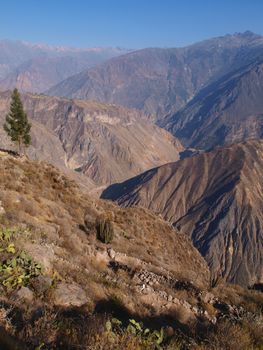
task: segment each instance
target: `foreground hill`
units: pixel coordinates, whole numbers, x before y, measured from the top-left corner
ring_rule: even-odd
[[[244,349],[261,344],[263,323],[258,312],[262,299],[258,293],[223,285],[213,289],[213,293],[208,292],[209,273],[205,262],[188,238],[174,229],[159,217],[142,208],[123,209],[112,203],[93,199],[54,167],[43,162],[33,162],[24,157],[18,157],[6,152],[0,152],[0,265],[1,269],[0,282],[0,349],[35,349],[39,347],[49,349],[75,349],[110,350],[128,348],[141,350],[154,349],[161,344],[163,349],[179,348],[192,349],[198,345],[213,350],[218,344],[221,348]],[[110,223],[112,238],[106,245],[99,240],[104,220]],[[138,325],[137,321],[145,321],[145,326]],[[238,340],[238,347],[233,347]]]
[[[85,99],[94,99],[105,102],[121,104],[127,107],[142,109],[145,113],[161,119],[169,113],[176,112],[186,104],[201,88],[224,75],[246,64],[256,57],[263,54],[263,37],[249,32],[241,33],[207,40],[184,48],[171,48],[167,49],[149,48],[130,53],[110,60],[96,67],[89,69],[69,78],[48,90],[48,94],[62,96]]]
[[[98,48],[76,49],[64,47],[57,47],[33,44],[17,41],[2,40],[0,43],[0,90],[12,89],[16,86],[20,91],[29,92],[42,92],[47,89],[74,74],[76,74],[83,70],[105,61],[106,60],[127,52],[127,50],[115,48]]]
[[[102,198],[112,199],[124,207],[136,205],[148,208],[160,214],[176,227],[190,236],[194,244],[205,258],[212,269],[217,273],[222,274],[231,282],[247,285],[263,282],[263,187],[262,175],[263,171],[263,141],[256,140],[242,143],[205,153],[153,169],[123,183],[111,186],[102,193]]]
[[[124,180],[150,168],[179,159],[179,152],[183,150],[180,142],[164,130],[150,123],[142,112],[114,105],[109,105],[92,101],[85,101],[71,100],[40,95],[23,94],[22,98],[24,107],[33,123],[32,131],[33,135],[33,147],[28,152],[35,159],[44,159],[58,166],[77,171],[79,173],[84,174],[98,185],[103,185]],[[11,92],[2,92],[0,96],[0,120],[2,124],[9,108]],[[2,128],[0,128],[1,139],[0,146],[4,147],[11,146]]]
[[[3,283],[3,274],[0,278],[0,286],[1,292],[0,309],[4,310],[2,295],[7,295],[8,300],[15,300],[19,306],[23,306],[23,298],[39,307],[39,303],[67,307],[80,307],[87,311],[112,300],[112,311],[114,311],[114,301],[124,305],[132,313],[145,317],[168,312],[167,306],[175,310],[178,306],[171,301],[174,297],[171,289],[172,299],[167,303],[167,294],[170,290],[164,276],[170,275],[170,281],[180,278],[195,280],[196,286],[206,288],[208,281],[208,270],[204,260],[186,237],[175,231],[160,218],[143,209],[122,209],[113,204],[92,199],[76,185],[53,167],[45,163],[32,162],[25,158],[15,157],[5,152],[0,152],[0,186],[1,220],[0,228],[1,248],[5,247],[5,240],[16,248],[8,253],[14,255],[20,251],[24,251],[37,263],[41,264],[43,271],[40,284],[29,284],[30,293],[27,286],[19,291],[27,291],[27,294],[16,294],[17,287]],[[96,239],[96,221],[110,218],[114,231],[112,244],[104,244]],[[157,278],[151,288],[143,278]],[[3,233],[4,228],[10,228],[14,231],[9,238]],[[7,259],[8,255],[0,250],[0,259]],[[45,344],[50,340],[40,335]],[[190,309],[188,317],[195,317]],[[140,292],[148,285],[148,291]],[[161,285],[157,280],[163,278]]]
[[[220,145],[243,141],[250,138],[261,138],[263,135],[263,101],[262,97],[263,85],[263,59],[257,59],[252,63],[243,67],[224,77],[215,83],[208,86],[197,94],[195,98],[176,114],[166,117],[160,124],[179,138],[187,146],[198,148],[205,149]]]

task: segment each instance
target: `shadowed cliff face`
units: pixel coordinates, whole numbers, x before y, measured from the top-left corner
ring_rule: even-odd
[[[87,99],[94,98],[101,101],[121,104],[125,106],[141,109],[146,113],[161,119],[169,113],[174,113],[184,106],[199,90],[209,83],[249,62],[263,52],[263,38],[252,33],[229,35],[204,41],[184,48],[161,49],[153,48],[133,52],[111,60],[99,66],[88,70],[69,78],[47,91],[51,95],[56,95]]]
[[[98,185],[103,185],[124,180],[152,167],[179,159],[179,152],[183,150],[180,142],[164,130],[150,123],[142,112],[128,109],[114,105],[108,105],[92,101],[75,101],[66,99],[43,96],[24,94],[22,98],[24,105],[30,119],[33,123],[32,131],[33,137],[33,147],[29,149],[29,155],[34,159],[43,159],[63,168],[70,169],[80,174],[84,174]],[[5,116],[8,110],[10,101],[10,92],[0,93],[1,124]],[[1,147],[11,146],[1,127]]]
[[[226,76],[217,82],[208,86],[204,89],[190,102],[179,112],[164,119],[160,124],[162,126],[181,139],[185,145],[198,148],[207,149],[218,145],[229,144],[242,141],[251,138],[261,138],[263,135],[263,100],[262,96],[263,86],[263,60],[257,60],[252,64],[248,65]]]
[[[263,170],[263,141],[255,140],[220,149],[156,168],[142,174],[123,183],[111,186],[103,192],[102,198],[112,199],[123,206],[139,205],[160,213],[177,228],[190,235],[195,245],[206,259],[212,269],[223,274],[229,281],[245,285],[263,281],[262,269],[263,265],[262,245],[263,219],[263,202],[262,198],[263,188],[262,176]]]

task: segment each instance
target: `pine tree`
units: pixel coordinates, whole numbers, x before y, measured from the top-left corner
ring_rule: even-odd
[[[31,138],[30,133],[31,125],[28,121],[27,115],[24,110],[20,95],[17,89],[14,89],[11,98],[10,108],[9,112],[6,117],[6,122],[4,125],[4,129],[13,142],[17,143],[19,153],[21,153],[22,147],[28,147],[31,143]]]

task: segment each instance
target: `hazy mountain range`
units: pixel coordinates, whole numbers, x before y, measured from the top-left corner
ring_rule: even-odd
[[[0,89],[11,89],[16,87],[25,92],[42,92],[54,85],[70,76],[78,73],[84,69],[91,67],[108,59],[128,52],[128,50],[116,48],[96,48],[78,49],[63,47],[56,47],[44,45],[36,45],[19,41],[2,40],[0,43]]]

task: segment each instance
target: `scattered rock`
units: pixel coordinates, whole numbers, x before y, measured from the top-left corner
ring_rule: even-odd
[[[37,294],[43,294],[48,290],[49,290],[52,285],[52,278],[47,276],[40,275],[33,280],[32,285]]]
[[[184,299],[181,303],[186,309],[190,310],[191,308],[191,304],[190,304],[185,300]]]
[[[33,293],[29,288],[22,286],[21,288],[13,293],[11,299],[15,301],[22,301],[27,303],[31,303],[32,302],[34,298],[34,294]]]
[[[175,297],[174,299],[173,297],[173,303],[180,305],[178,304],[180,304],[180,300],[179,299]]]
[[[167,300],[168,298],[167,293],[164,291],[159,291],[159,296],[162,297],[162,298]]]
[[[108,254],[111,259],[115,259],[116,253],[113,248],[109,248],[108,250]]]
[[[204,303],[209,303],[213,302],[213,301],[215,297],[211,292],[207,292],[202,298]]]
[[[55,258],[54,248],[55,247],[50,244],[40,245],[28,242],[25,243],[24,247],[25,251],[37,262],[41,262],[41,266],[43,267],[45,272],[50,273],[54,272],[53,271],[53,262]]]
[[[199,312],[199,311],[198,307],[194,306],[193,308],[192,306],[192,311],[196,314],[200,313]]]
[[[213,324],[216,324],[217,322],[217,318],[215,317],[214,316],[211,320],[212,325]]]
[[[172,302],[173,301],[173,297],[174,296],[170,295],[168,297],[168,302]]]
[[[70,306],[74,306],[79,307],[87,303],[87,297],[85,292],[82,288],[75,284],[60,283],[54,291],[53,294],[54,304],[57,305],[66,307]]]
[[[2,201],[0,201],[0,215],[4,215],[6,212],[3,206],[2,205]]]

